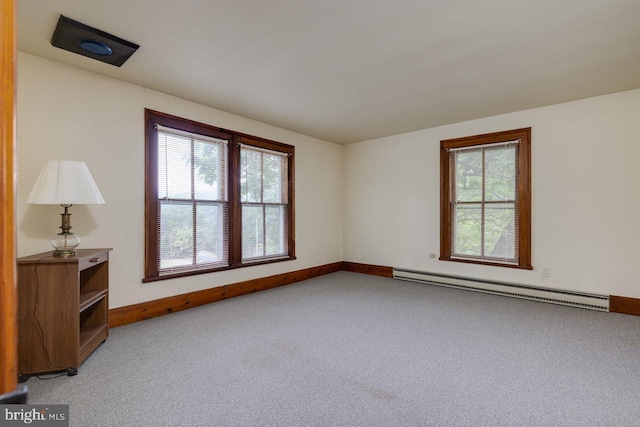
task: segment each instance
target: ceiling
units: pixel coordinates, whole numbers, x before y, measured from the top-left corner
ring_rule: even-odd
[[[135,84],[328,141],[344,144],[640,87],[640,0],[261,0],[119,0],[99,1],[77,0],[18,0],[18,50]],[[53,47],[49,42],[60,14],[142,46],[121,68]]]

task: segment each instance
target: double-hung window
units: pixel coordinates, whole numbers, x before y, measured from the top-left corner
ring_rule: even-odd
[[[269,257],[287,256],[287,227],[288,217],[287,212],[288,188],[286,179],[288,175],[288,154],[241,144],[241,165],[240,172],[242,216],[242,260],[247,261]]]
[[[531,248],[530,128],[441,141],[441,260],[466,262],[531,269]]]
[[[157,125],[157,200],[159,273],[178,272],[198,268],[228,266],[228,231],[229,213],[227,191],[227,139],[214,138]]]
[[[294,148],[288,145],[218,128],[146,109],[146,232],[145,281],[155,280],[290,259],[294,259],[293,196],[293,162]]]

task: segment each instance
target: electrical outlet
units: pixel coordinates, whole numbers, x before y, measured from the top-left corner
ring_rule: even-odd
[[[546,267],[542,269],[542,277],[551,277],[551,269],[548,267]]]

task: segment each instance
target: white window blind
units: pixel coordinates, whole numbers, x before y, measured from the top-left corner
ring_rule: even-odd
[[[175,272],[192,270],[208,266],[215,267],[228,265],[228,229],[229,217],[227,181],[227,141],[157,125],[158,151],[158,201],[159,271],[161,275]]]

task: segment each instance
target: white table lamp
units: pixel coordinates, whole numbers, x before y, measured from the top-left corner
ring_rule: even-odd
[[[67,209],[74,204],[105,204],[104,200],[85,163],[76,161],[50,160],[43,167],[27,199],[27,203],[36,204],[61,205],[65,212],[61,214],[62,218],[61,233],[57,234],[50,242],[55,249],[53,256],[69,256],[77,254],[76,247],[80,244],[80,239],[70,231],[70,214]]]

